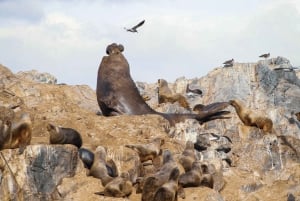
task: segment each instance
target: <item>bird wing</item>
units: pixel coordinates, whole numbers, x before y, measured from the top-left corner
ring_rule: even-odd
[[[131,28],[134,29],[135,29],[143,25],[145,21],[145,20],[142,21],[138,23],[138,24]]]

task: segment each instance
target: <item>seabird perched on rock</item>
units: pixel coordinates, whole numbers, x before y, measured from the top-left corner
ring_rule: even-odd
[[[267,59],[270,55],[270,53],[266,53],[268,54],[263,54],[259,56],[259,57]]]
[[[228,60],[223,63],[224,65],[224,67],[232,67],[234,62],[234,61],[233,57],[231,60]]]
[[[131,32],[136,32],[137,34],[138,30],[137,32],[137,28],[143,25],[145,21],[146,20],[144,20],[140,22],[136,25],[131,28],[127,29],[128,28],[124,27],[125,30]]]

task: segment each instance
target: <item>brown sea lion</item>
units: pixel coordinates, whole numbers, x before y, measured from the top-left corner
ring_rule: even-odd
[[[230,100],[229,102],[235,109],[241,121],[247,126],[253,126],[261,129],[265,132],[270,133],[273,131],[273,123],[271,119],[267,117],[263,116],[261,116],[254,111],[248,108],[246,108],[240,100]]]
[[[125,146],[125,147],[130,148],[134,150],[138,153],[140,160],[142,163],[148,160],[154,161],[152,160],[161,154],[161,145],[165,144],[164,143],[164,140],[160,138],[154,138],[150,143],[146,144],[138,144],[132,145],[134,144],[126,145]]]
[[[144,184],[142,188],[142,201],[154,200],[153,199],[154,195],[158,188],[168,181],[171,173],[174,168],[177,168],[177,166],[176,162],[173,157],[171,152],[168,150],[164,150],[162,155],[163,157],[163,164],[159,171],[157,172],[153,175],[148,176],[145,180]]]
[[[104,147],[100,146],[98,146],[95,151],[94,156],[94,161],[91,167],[89,172],[89,176],[92,176],[101,180],[101,182],[104,187],[116,177],[118,176],[118,172],[117,167],[113,161],[111,159],[109,163],[106,159],[106,151]]]
[[[171,173],[169,179],[169,181],[164,184],[156,191],[154,196],[153,201],[177,201],[178,199],[178,180],[180,172],[178,168],[174,168]]]
[[[300,121],[300,112],[295,113],[296,116],[298,121]]]
[[[97,83],[97,87],[96,91],[98,104],[104,116],[112,116],[125,114],[130,115],[157,114],[162,116],[168,120],[171,126],[173,126],[177,123],[186,119],[195,119],[202,123],[215,119],[223,114],[219,108],[218,103],[215,107],[208,111],[203,112],[199,114],[176,114],[160,113],[153,110],[144,100],[131,77],[130,72],[129,65],[122,53],[125,47],[114,43],[107,46],[106,51],[108,55],[103,57],[98,71]]]
[[[203,176],[202,169],[202,165],[200,161],[194,161],[192,164],[192,168],[188,171],[187,171],[179,176],[179,185],[185,188],[186,187],[196,187],[200,186],[203,179],[202,174]]]
[[[103,192],[99,192],[95,194],[102,195],[112,197],[128,197],[132,192],[132,188],[133,188],[132,184],[129,180],[129,176],[128,173],[122,173],[121,176],[114,178],[113,180],[106,184]]]
[[[194,147],[194,143],[191,141],[187,141],[186,144],[186,146],[184,150],[179,158],[179,162],[183,167],[185,171],[186,172],[190,170],[191,170],[193,162],[196,160],[195,152]]]
[[[19,148],[19,153],[22,154],[27,145],[29,145],[32,137],[32,123],[29,114],[25,113],[23,113],[19,119],[2,121],[1,120],[2,124],[0,128],[0,141],[0,150],[3,149],[10,149]]]
[[[82,139],[80,133],[74,129],[70,128],[67,128],[59,127],[49,123],[47,127],[47,129],[50,134],[50,144],[71,144],[77,146],[79,149],[82,145]]]
[[[190,110],[190,107],[188,102],[185,97],[182,94],[176,93],[174,95],[168,86],[168,85],[167,81],[163,79],[158,79],[158,102],[159,104],[163,103],[167,103],[168,102],[173,103],[178,102],[182,107],[187,109]]]

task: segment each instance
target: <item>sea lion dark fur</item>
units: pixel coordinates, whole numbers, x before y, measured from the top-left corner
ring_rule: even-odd
[[[125,145],[125,147],[130,148],[134,150],[138,153],[140,160],[142,163],[148,160],[154,161],[152,160],[157,157],[161,154],[161,144],[162,146],[164,144],[164,140],[160,138],[154,138],[150,143],[146,144]]]
[[[101,180],[101,182],[104,187],[116,177],[118,176],[118,173],[117,168],[115,164],[112,160],[109,163],[106,159],[106,151],[104,147],[100,146],[99,145],[96,149],[94,157],[94,161],[91,167],[89,172],[89,176],[92,176]]]
[[[82,161],[84,163],[84,167],[88,169],[90,169],[93,164],[94,160],[94,154],[93,152],[89,150],[84,148],[80,148],[78,151],[79,157]]]
[[[49,123],[47,127],[47,129],[50,134],[50,144],[71,144],[77,146],[79,149],[82,145],[82,139],[80,133],[74,129],[70,128],[67,128],[59,127]]]
[[[159,79],[158,82],[158,102],[159,104],[163,103],[167,103],[168,102],[173,103],[177,102],[183,107],[189,110],[190,110],[190,107],[188,102],[185,97],[182,94],[176,93],[174,95],[168,86],[168,85],[167,81],[163,79]]]
[[[165,183],[156,191],[154,196],[153,201],[177,201],[178,199],[178,180],[180,172],[178,168],[174,168],[171,173],[169,179],[169,181]]]
[[[246,108],[240,100],[230,100],[229,102],[235,109],[241,121],[247,126],[253,126],[261,129],[265,132],[270,133],[273,131],[273,123],[271,119],[267,117],[259,115],[254,111],[248,108]]]
[[[160,113],[155,111],[149,107],[140,94],[134,82],[131,77],[130,72],[129,65],[122,53],[125,47],[114,43],[107,46],[106,51],[108,55],[103,57],[98,70],[97,83],[97,87],[96,91],[98,104],[104,116],[112,116],[125,114],[130,115],[157,114],[162,116],[168,120],[172,126],[181,121],[188,119],[195,119],[202,123],[215,119],[223,114],[220,110],[218,105],[217,105],[209,111],[199,114],[176,114]]]
[[[300,121],[300,112],[295,113],[296,116],[298,121]]]
[[[0,150],[5,149],[10,149],[19,148],[19,153],[22,154],[27,145],[29,145],[31,141],[32,135],[32,123],[29,114],[25,113],[23,113],[18,120],[7,120],[9,119],[2,121],[1,119],[0,134]]]
[[[189,84],[187,84],[186,89],[186,93],[192,93],[197,94],[201,96],[202,96],[203,93],[202,90],[198,89],[191,89],[189,86]]]

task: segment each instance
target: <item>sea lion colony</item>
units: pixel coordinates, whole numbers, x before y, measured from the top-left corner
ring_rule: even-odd
[[[128,197],[132,192],[135,186],[142,194],[142,200],[157,200],[161,201],[166,200],[177,200],[178,195],[184,198],[184,188],[194,186],[207,186],[218,191],[223,188],[224,183],[221,171],[216,169],[213,164],[203,163],[196,153],[206,149],[196,150],[199,146],[199,141],[195,143],[188,141],[185,148],[180,157],[175,160],[172,154],[169,150],[162,151],[163,139],[157,138],[150,140],[149,144],[129,144],[124,146],[131,149],[138,154],[140,165],[135,166],[132,170],[120,174],[114,161],[106,158],[106,148],[98,146],[95,153],[82,147],[82,139],[80,133],[71,128],[67,128],[59,127],[49,123],[47,129],[50,134],[49,140],[50,144],[72,144],[79,149],[79,157],[89,171],[89,175],[99,179],[104,187],[104,192],[96,192],[100,195],[116,197]],[[100,108],[104,116],[110,116],[126,114],[138,115],[143,114],[157,114],[162,116],[168,120],[171,126],[178,122],[183,121],[190,118],[195,119],[201,123],[216,119],[228,118],[223,116],[229,112],[222,110],[231,105],[234,107],[241,121],[247,126],[255,126],[267,133],[273,132],[273,122],[267,117],[254,115],[253,111],[243,106],[243,103],[239,100],[231,100],[228,102],[219,102],[210,104],[206,106],[199,104],[194,107],[194,113],[186,114],[172,114],[158,113],[148,106],[143,98],[139,93],[130,75],[129,66],[127,61],[123,55],[124,48],[122,45],[110,44],[106,50],[108,56],[104,56],[100,65],[98,73],[97,86],[97,100]],[[14,121],[13,111],[3,111],[0,121],[0,149],[15,148],[20,147],[20,153],[22,153],[26,145],[30,144],[31,136],[31,120],[28,114],[21,116],[20,120]],[[151,174],[140,174],[146,166],[154,166],[154,160],[161,157],[162,163],[157,166]],[[164,87],[167,86],[165,80],[160,79],[159,84]],[[169,93],[166,87],[166,91],[160,90],[160,95]],[[185,99],[183,106],[188,107],[188,103]],[[180,173],[180,166],[183,168],[184,172]],[[299,121],[299,112],[296,115]],[[189,86],[187,86],[187,91],[190,91]],[[199,95],[201,95],[200,91],[196,90]],[[138,174],[134,176],[131,173]]]

